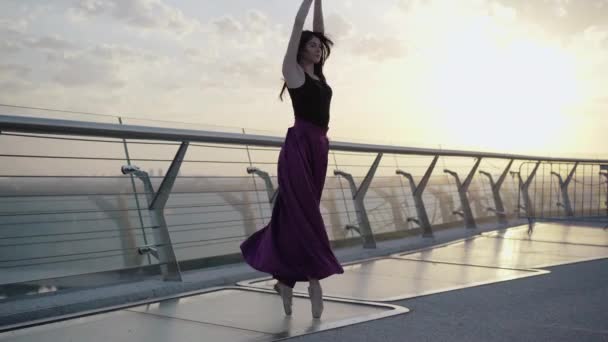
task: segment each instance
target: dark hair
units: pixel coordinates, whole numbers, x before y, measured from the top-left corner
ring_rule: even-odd
[[[301,36],[299,44],[298,51],[297,62],[300,62],[301,51],[305,48],[305,46],[312,38],[316,37],[320,40],[322,53],[320,62],[314,65],[314,72],[325,84],[326,80],[323,72],[323,66],[325,62],[329,56],[331,52],[331,46],[333,46],[334,42],[327,37],[322,33],[310,31],[308,30],[303,30]],[[283,87],[280,93],[279,97],[282,102],[283,99],[283,95],[288,86],[284,81]]]

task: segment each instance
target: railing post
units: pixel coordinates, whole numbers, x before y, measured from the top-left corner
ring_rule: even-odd
[[[491,174],[487,172],[479,170],[480,173],[488,177],[490,182],[494,200],[495,208],[488,208],[488,210],[494,211],[500,223],[505,224],[507,223],[506,213],[502,199],[500,194],[500,190],[505,179],[514,161],[515,160],[511,159],[499,178],[496,183],[494,182]]]
[[[249,166],[251,167],[247,167],[247,174],[254,174],[258,176],[264,180],[268,197],[269,203],[271,204],[271,208],[274,207],[277,197],[278,191],[277,187],[276,191],[268,173],[259,169],[256,167]]]
[[[605,203],[606,209],[606,213],[608,216],[608,165],[604,165],[600,166],[601,171],[598,173],[606,178],[606,198]],[[605,170],[607,171],[604,171]]]
[[[558,206],[562,206],[565,211],[567,216],[574,216],[574,214],[568,192],[568,187],[571,181],[579,163],[577,161],[574,166],[568,175],[565,181],[564,181],[559,173],[552,171],[551,174],[557,177],[559,182],[562,199],[562,203],[557,203]]]
[[[444,169],[444,172],[450,174],[455,178],[461,203],[462,208],[461,212],[456,211],[455,214],[462,215],[464,219],[466,227],[472,229],[476,228],[475,220],[471,210],[470,204],[467,196],[467,192],[472,180],[474,175],[478,168],[482,159],[480,156],[467,176],[464,182],[461,183],[459,177],[457,173],[448,169]]]
[[[338,170],[334,170],[334,175],[344,177],[349,182],[354,202],[356,212],[359,223],[359,227],[347,226],[347,229],[353,229],[359,232],[363,240],[363,248],[376,248],[376,243],[369,221],[364,204],[364,198],[367,191],[379,164],[383,154],[379,153],[373,163],[364,179],[359,187],[357,187],[351,174]]]
[[[143,246],[138,249],[139,254],[149,253],[156,257],[159,261],[162,275],[164,280],[182,281],[181,274],[171,241],[170,236],[164,215],[164,209],[169,197],[189,144],[188,142],[182,142],[157,192],[155,192],[149,177],[145,171],[141,171],[138,167],[126,165],[122,167],[123,174],[135,174],[144,184],[146,194],[149,205],[150,217],[155,240],[155,244]]]
[[[529,195],[529,188],[534,177],[540,165],[541,161],[537,161],[532,171],[525,182],[523,180],[521,176],[521,172],[511,172],[516,175],[517,173],[520,185],[520,188],[524,202],[524,206],[519,207],[525,210],[528,218],[532,218],[535,217],[535,208],[533,207],[531,199]]]
[[[423,237],[432,237],[434,236],[422,196],[437,162],[439,156],[435,156],[418,185],[415,182],[412,175],[401,170],[396,170],[396,174],[402,175],[408,179],[412,190],[418,217],[415,221],[423,228]],[[407,221],[411,221],[410,217]]]

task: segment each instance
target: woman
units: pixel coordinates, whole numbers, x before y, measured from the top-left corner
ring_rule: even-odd
[[[329,121],[329,110],[332,93],[323,73],[323,65],[330,53],[331,41],[324,36],[321,0],[315,0],[313,32],[302,30],[313,0],[304,0],[297,14],[282,68],[285,83],[280,95],[287,89],[291,98],[295,116],[295,125],[289,128],[279,156],[278,167],[279,191],[269,224],[248,238],[241,246],[244,259],[255,269],[272,274],[277,283],[274,288],[282,297],[285,314],[291,316],[293,288],[297,281],[309,281],[308,289],[314,318],[320,318],[323,310],[322,290],[319,280],[344,271],[332,252],[319,207],[327,169],[329,143],[326,135]]]

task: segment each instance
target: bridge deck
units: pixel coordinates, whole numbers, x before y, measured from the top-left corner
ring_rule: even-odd
[[[218,288],[186,294],[131,307],[107,308],[106,312],[0,333],[0,341],[64,341],[69,340],[104,341],[108,340],[133,341],[266,341],[294,337],[294,341],[398,341],[407,340],[426,341],[456,340],[501,341],[506,340],[608,341],[608,260],[608,231],[595,227],[542,223],[529,232],[525,226],[489,233],[442,245],[348,264],[344,275],[332,277],[323,282],[326,296],[326,309],[322,320],[311,320],[309,300],[301,293],[294,299],[294,314],[290,319],[283,316],[279,297],[268,289],[273,283],[267,279],[255,279],[238,283],[245,286]],[[299,283],[295,292],[306,292]],[[371,301],[393,301],[389,304],[366,302]]]

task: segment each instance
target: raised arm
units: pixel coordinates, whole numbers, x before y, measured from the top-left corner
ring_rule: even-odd
[[[283,75],[288,87],[293,88],[301,86],[305,80],[304,72],[298,64],[297,57],[300,40],[302,33],[303,27],[313,1],[314,0],[303,0],[303,1],[297,13],[291,35],[286,54],[284,58],[282,70]]]
[[[315,32],[324,33],[324,23],[322,7],[322,0],[315,0],[314,14],[313,23],[313,31]]]

